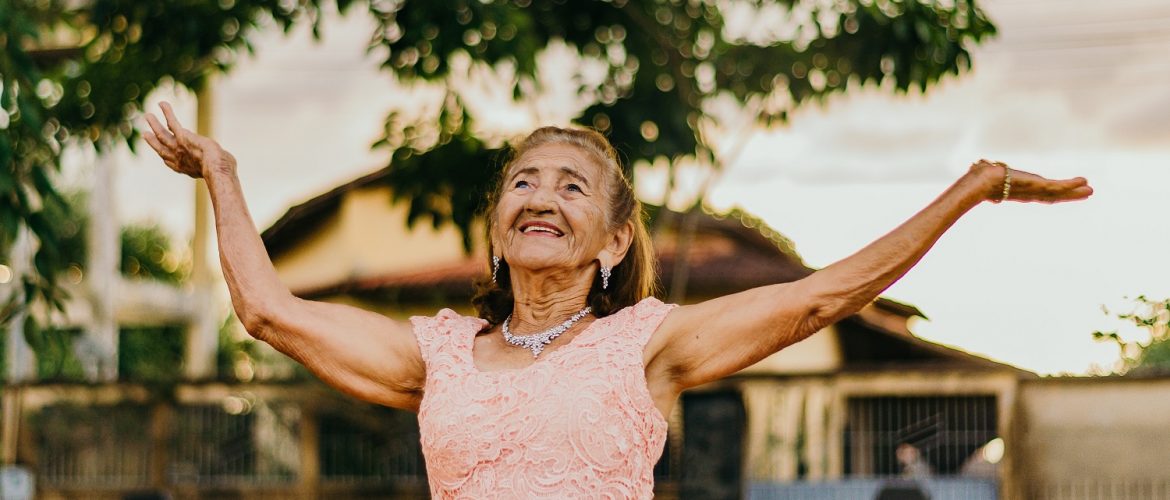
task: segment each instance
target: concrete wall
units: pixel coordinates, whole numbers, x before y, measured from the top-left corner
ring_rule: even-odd
[[[1023,381],[1019,391],[1017,438],[1012,446],[1018,458],[1016,475],[1028,491],[1028,498],[1071,498],[1083,494],[1100,498],[1126,498],[1128,489],[1138,491],[1156,489],[1170,481],[1170,378],[1053,378]],[[1120,492],[1099,497],[1096,492]]]

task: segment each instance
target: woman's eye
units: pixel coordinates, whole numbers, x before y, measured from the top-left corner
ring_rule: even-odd
[[[569,191],[583,192],[579,185],[571,183],[566,186],[566,189],[571,190]]]
[[[514,187],[517,188],[525,188],[529,186],[529,182],[522,180],[516,182]]]

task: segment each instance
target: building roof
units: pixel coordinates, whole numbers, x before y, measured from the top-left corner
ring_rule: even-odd
[[[385,167],[345,183],[290,208],[275,222],[261,233],[262,240],[271,258],[276,258],[294,246],[305,236],[314,232],[337,212],[345,195],[352,191],[383,182],[389,174],[391,167]]]

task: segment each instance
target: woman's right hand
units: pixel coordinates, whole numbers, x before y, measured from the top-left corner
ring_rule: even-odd
[[[168,125],[164,127],[152,113],[146,113],[146,121],[154,133],[142,134],[145,140],[158,154],[170,169],[194,178],[205,178],[213,174],[223,172],[234,172],[237,160],[212,139],[202,136],[184,128],[175,116],[171,105],[164,101],[159,104]]]

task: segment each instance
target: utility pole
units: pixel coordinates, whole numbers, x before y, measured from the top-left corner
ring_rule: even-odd
[[[115,313],[116,302],[118,298],[120,245],[120,226],[114,199],[116,163],[112,155],[113,142],[106,140],[103,148],[96,148],[93,175],[93,183],[88,202],[89,220],[88,241],[89,253],[85,279],[85,290],[92,314],[84,335],[78,339],[75,351],[88,380],[96,382],[115,382],[118,377],[118,348],[119,328]]]
[[[17,384],[34,380],[36,373],[34,356],[24,337],[24,323],[28,314],[27,306],[18,305],[8,320],[6,340],[6,363],[5,384]],[[13,299],[16,294],[22,293],[23,276],[28,273],[34,248],[34,238],[27,227],[18,230],[16,241],[9,254],[10,260],[7,274],[8,280],[0,296],[5,302]]]
[[[24,337],[24,325],[28,312],[26,306],[18,306],[8,321],[5,341],[6,370],[3,390],[0,395],[0,467],[15,464],[17,453],[17,445],[22,419],[21,404],[21,385],[34,379],[36,374],[34,356]],[[8,281],[0,291],[0,300],[8,301],[21,292],[22,278],[29,271],[34,242],[32,234],[26,226],[18,230],[16,241],[9,254],[10,266],[5,274]]]
[[[218,337],[217,318],[212,292],[212,267],[209,259],[211,236],[211,206],[209,192],[204,180],[198,179],[195,184],[195,212],[194,233],[192,241],[192,261],[193,309],[187,332],[184,365],[184,375],[189,380],[212,379],[216,374],[216,353]],[[209,74],[197,94],[197,114],[196,133],[213,138],[212,118],[213,108],[212,78]]]

